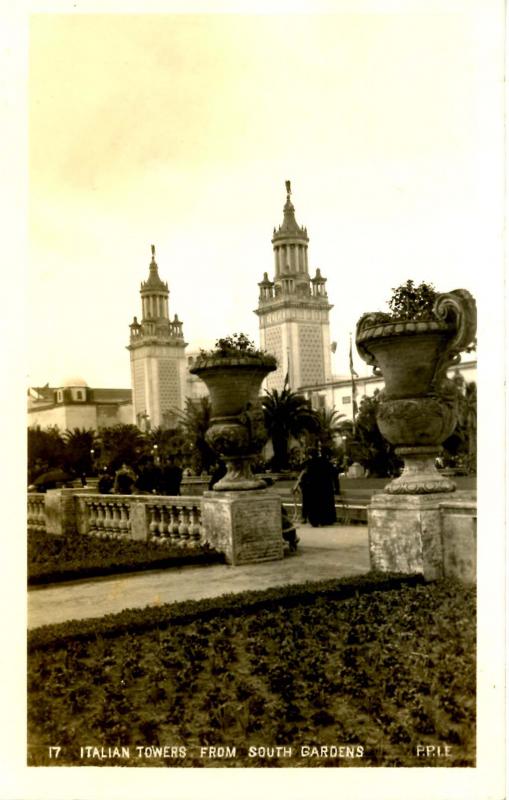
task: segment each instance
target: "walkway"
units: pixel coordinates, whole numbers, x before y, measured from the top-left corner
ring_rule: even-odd
[[[290,584],[362,574],[369,571],[369,559],[367,526],[350,526],[336,525],[323,528],[312,528],[308,525],[298,526],[299,544],[297,552],[287,556],[282,560],[237,567],[224,565],[194,566],[101,578],[31,589],[28,594],[28,627],[33,628],[41,625],[62,622],[69,619],[81,619],[119,612],[127,608],[151,606],[191,599],[197,599],[256,589],[264,589],[283,584]]]

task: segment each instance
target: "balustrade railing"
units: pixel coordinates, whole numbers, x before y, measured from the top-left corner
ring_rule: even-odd
[[[124,496],[105,496],[91,498],[85,498],[84,503],[87,512],[85,524],[87,532],[100,538],[123,539],[130,538],[131,522],[130,518],[131,504],[130,499]]]
[[[29,493],[27,500],[27,526],[29,531],[40,532],[46,531],[45,502],[44,495],[37,493]]]
[[[161,545],[190,549],[200,546],[204,541],[201,513],[201,496],[108,495],[63,491],[68,493],[65,504],[55,505],[53,498],[47,507],[45,494],[29,493],[27,503],[28,530],[63,534],[65,530],[73,530],[81,534],[110,539],[150,541]],[[52,520],[51,527],[47,522],[48,518]],[[59,524],[55,524],[55,519],[59,520]]]
[[[191,548],[199,546],[202,538],[201,517],[201,497],[124,496],[96,495],[83,498],[85,513],[84,528],[86,532],[99,538],[126,539],[132,538],[132,510],[134,505],[141,506],[145,512],[144,539],[161,545]]]
[[[201,540],[201,499],[194,497],[183,498],[177,497],[170,497],[165,499],[159,498],[150,501],[146,504],[149,516],[149,540],[162,545],[168,545],[186,548],[192,548],[198,546]]]

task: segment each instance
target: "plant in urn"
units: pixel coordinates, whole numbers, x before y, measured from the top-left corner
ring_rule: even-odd
[[[459,362],[461,352],[474,347],[476,331],[476,306],[473,297],[463,288],[439,295],[430,284],[421,283],[420,287],[408,282],[395,290],[389,303],[390,313],[367,313],[360,318],[356,327],[356,345],[361,358],[374,368],[374,374],[384,377],[385,387],[377,416],[377,422],[382,435],[395,446],[397,455],[404,459],[403,473],[386,486],[384,491],[391,494],[420,494],[455,491],[455,484],[436,470],[435,461],[443,441],[454,431],[458,417],[458,394],[453,382],[447,378],[447,370]]]
[[[257,350],[248,337],[241,333],[220,339],[216,343],[215,349],[208,351],[201,350],[190,372],[199,376],[205,383],[209,391],[212,409],[211,424],[206,433],[206,438],[211,447],[219,454],[226,464],[227,471],[224,477],[213,486],[214,491],[235,491],[266,488],[266,483],[252,474],[252,462],[267,440],[262,407],[259,398],[261,384],[266,375],[277,368],[276,358],[263,351]]]

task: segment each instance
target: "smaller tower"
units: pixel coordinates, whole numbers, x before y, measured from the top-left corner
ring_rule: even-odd
[[[155,258],[155,248],[152,244],[148,279],[141,283],[142,318],[140,323],[135,316],[130,326],[130,342],[127,348],[130,352],[134,423],[144,430],[155,427],[171,427],[176,424],[175,410],[183,410],[185,403],[186,364],[185,353],[186,343],[184,339],[182,324],[177,315],[170,322],[169,315],[169,292],[167,283],[161,280]]]

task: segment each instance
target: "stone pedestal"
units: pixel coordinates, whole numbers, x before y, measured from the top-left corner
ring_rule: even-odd
[[[374,495],[368,509],[369,545],[371,568],[383,572],[416,573],[424,575],[426,579],[436,579],[442,576],[442,553],[439,503],[443,500],[443,493],[421,495],[393,495],[383,494]]]
[[[279,496],[262,489],[262,490],[241,491],[205,492],[202,499],[202,522],[205,541],[218,551],[224,553],[227,563],[233,565],[240,565],[279,559],[283,559],[283,548],[281,514],[281,500]]]
[[[456,578],[466,584],[476,584],[476,558],[477,506],[474,493],[459,492],[440,503],[444,576]]]
[[[452,575],[451,562],[461,557],[465,563],[467,549],[465,538],[472,540],[472,513],[476,506],[474,493],[460,491],[446,496],[442,493],[415,495],[394,495],[382,493],[374,495],[368,509],[368,527],[370,559],[372,569],[383,572],[421,573],[427,580],[434,580],[447,575]],[[465,575],[472,568],[464,566]],[[457,521],[459,515],[461,519],[459,525]]]
[[[46,492],[44,496],[45,508],[46,530],[47,533],[58,535],[66,535],[76,533],[75,495],[78,490],[72,489],[51,489]]]

